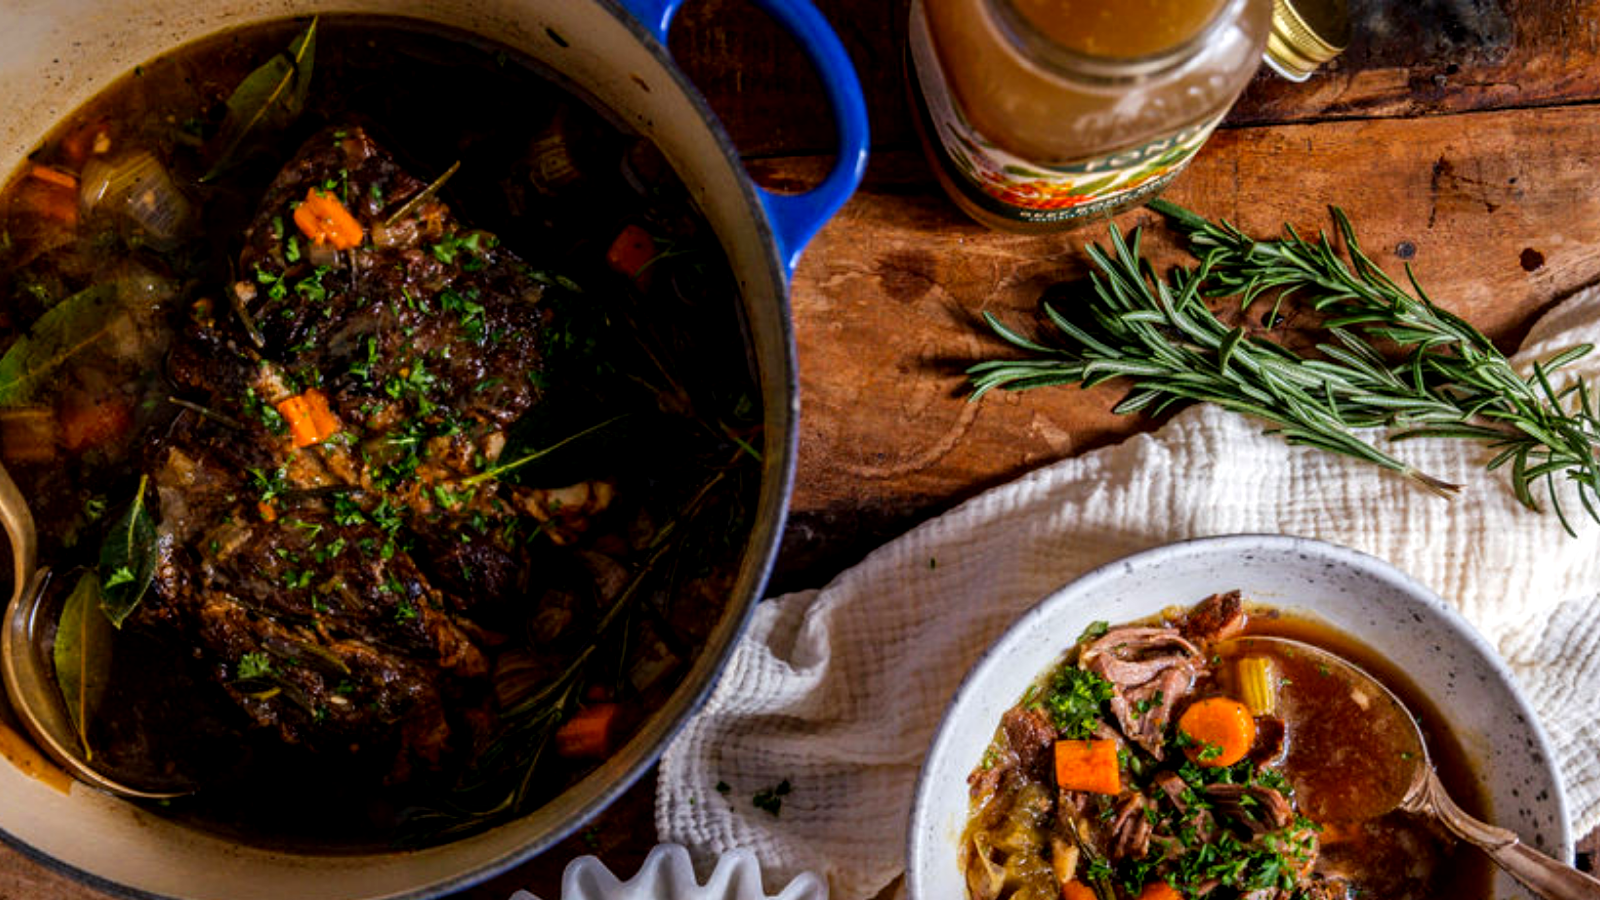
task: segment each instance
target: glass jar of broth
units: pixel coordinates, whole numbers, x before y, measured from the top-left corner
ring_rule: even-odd
[[[912,0],[908,55],[912,98],[925,147],[941,183],[959,206],[980,222],[1007,231],[1050,231],[1073,227],[1091,217],[1102,218],[1150,199],[1172,180],[1210,135],[1261,63],[1272,20],[1272,0]]]

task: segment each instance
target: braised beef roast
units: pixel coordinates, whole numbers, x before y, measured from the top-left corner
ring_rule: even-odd
[[[138,626],[190,636],[195,654],[256,726],[320,753],[359,756],[393,783],[470,757],[489,730],[492,701],[487,646],[498,642],[496,610],[539,603],[550,584],[539,549],[578,533],[614,494],[604,479],[555,492],[511,485],[492,476],[512,424],[544,399],[543,361],[556,329],[541,277],[484,231],[471,231],[357,126],[319,134],[277,175],[248,230],[229,309],[198,317],[170,354],[170,379],[201,414],[182,416],[167,437],[146,451],[160,510],[160,563],[151,594],[136,611]],[[309,242],[291,220],[310,192],[329,192],[346,205],[368,234],[358,248],[339,250]],[[278,409],[286,400],[315,394],[324,399],[337,433],[304,447]]]

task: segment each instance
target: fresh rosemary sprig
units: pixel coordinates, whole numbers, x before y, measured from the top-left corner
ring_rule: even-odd
[[[1410,294],[1363,254],[1348,218],[1338,208],[1331,211],[1348,264],[1325,233],[1307,241],[1291,228],[1278,240],[1255,240],[1227,223],[1215,223],[1166,201],[1150,205],[1186,238],[1199,265],[1175,268],[1163,281],[1140,255],[1137,228],[1127,239],[1113,226],[1110,252],[1091,245],[1092,293],[1070,318],[1048,301],[1043,309],[1056,334],[1050,346],[1026,337],[986,314],[998,336],[1029,354],[1027,358],[982,362],[969,368],[975,399],[993,388],[1019,389],[1074,382],[1088,387],[1120,376],[1133,379],[1133,389],[1115,411],[1161,410],[1186,401],[1206,401],[1272,422],[1271,430],[1291,442],[1346,455],[1389,469],[1438,494],[1458,490],[1357,437],[1356,428],[1386,428],[1393,441],[1425,436],[1473,439],[1499,451],[1486,465],[1491,471],[1509,464],[1513,489],[1521,503],[1536,509],[1533,487],[1541,481],[1563,526],[1571,533],[1557,487],[1562,479],[1575,484],[1580,502],[1591,517],[1600,520],[1594,498],[1600,489],[1600,423],[1587,385],[1580,378],[1558,390],[1549,375],[1592,349],[1575,346],[1520,376],[1487,338],[1462,319],[1434,305],[1407,268]],[[1326,339],[1305,355],[1221,321],[1205,304],[1206,297],[1237,296],[1244,311],[1266,297],[1275,303],[1265,321],[1278,322],[1278,311],[1290,298],[1322,314]],[[1395,347],[1400,357],[1392,361],[1377,348]]]

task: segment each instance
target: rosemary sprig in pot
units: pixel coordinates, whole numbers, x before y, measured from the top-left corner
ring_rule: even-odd
[[[1205,401],[1273,423],[1271,430],[1287,441],[1353,457],[1396,472],[1424,488],[1447,495],[1458,490],[1359,438],[1357,428],[1386,428],[1390,438],[1449,437],[1483,442],[1496,451],[1488,470],[1510,466],[1511,485],[1521,503],[1535,509],[1534,486],[1542,484],[1561,523],[1571,532],[1556,486],[1568,479],[1586,512],[1598,521],[1600,424],[1589,387],[1579,378],[1557,389],[1550,373],[1589,352],[1590,345],[1577,346],[1534,366],[1531,376],[1521,377],[1489,340],[1468,323],[1433,304],[1407,268],[1408,293],[1363,253],[1348,218],[1338,208],[1331,211],[1348,263],[1325,233],[1309,241],[1290,228],[1277,240],[1255,240],[1226,222],[1213,222],[1173,204],[1158,200],[1151,206],[1185,237],[1199,265],[1174,268],[1164,281],[1139,253],[1140,234],[1111,230],[1111,250],[1091,245],[1092,292],[1070,316],[1047,301],[1043,310],[1054,331],[1049,344],[1024,336],[986,313],[986,319],[1000,337],[1028,354],[1025,358],[981,362],[969,368],[974,399],[995,388],[1017,389],[1075,383],[1090,386],[1118,377],[1132,378],[1133,390],[1114,411],[1160,410],[1188,401]],[[1289,297],[1321,314],[1325,339],[1306,355],[1222,322],[1206,305],[1206,297],[1236,296],[1244,310],[1266,297],[1274,301],[1269,323]],[[1383,354],[1384,346],[1398,350],[1398,359]]]

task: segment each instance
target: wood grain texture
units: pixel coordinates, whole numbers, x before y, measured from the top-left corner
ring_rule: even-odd
[[[1120,439],[1153,423],[1108,414],[1118,390],[1059,388],[966,401],[962,371],[968,363],[1004,351],[975,320],[984,310],[1018,324],[1029,322],[1045,289],[1084,273],[1078,249],[1085,240],[1104,240],[1103,226],[1056,237],[995,236],[967,223],[939,197],[915,155],[882,154],[875,160],[864,188],[808,252],[796,277],[794,302],[802,384],[802,458],[785,561],[803,571],[833,571],[923,518],[1038,465]],[[1571,291],[1600,279],[1600,193],[1593,180],[1600,109],[1520,110],[1406,120],[1360,120],[1231,130],[1217,136],[1167,196],[1204,214],[1226,218],[1257,234],[1274,235],[1284,221],[1310,233],[1326,224],[1326,204],[1338,204],[1351,213],[1368,253],[1398,275],[1403,252],[1437,302],[1469,319],[1510,350],[1539,312]],[[1159,260],[1179,259],[1158,230],[1148,239]],[[1154,221],[1143,211],[1122,216],[1121,227]],[[756,167],[757,173],[814,165],[805,161]]]
[[[1278,79],[1260,78],[1236,109],[1232,121],[1242,123],[1337,117],[1406,117],[1497,108],[1551,105],[1592,98],[1600,88],[1600,4],[1591,0],[1538,0],[1534,2],[1497,2],[1493,0],[1420,0],[1398,3],[1387,0],[1349,0],[1354,35],[1350,48],[1305,85],[1290,85]]]
[[[1355,35],[1348,49],[1306,83],[1291,83],[1263,69],[1247,88],[1227,120],[1232,125],[1352,118],[1405,117],[1589,101],[1600,94],[1600,0],[1501,0],[1349,0]],[[692,0],[675,24],[670,42],[680,62],[723,119],[741,150],[752,157],[829,151],[833,143],[831,119],[808,64],[791,39],[746,0]],[[907,149],[917,142],[905,98],[902,53],[909,0],[817,0],[816,5],[835,27],[857,67],[867,97],[874,147]]]

